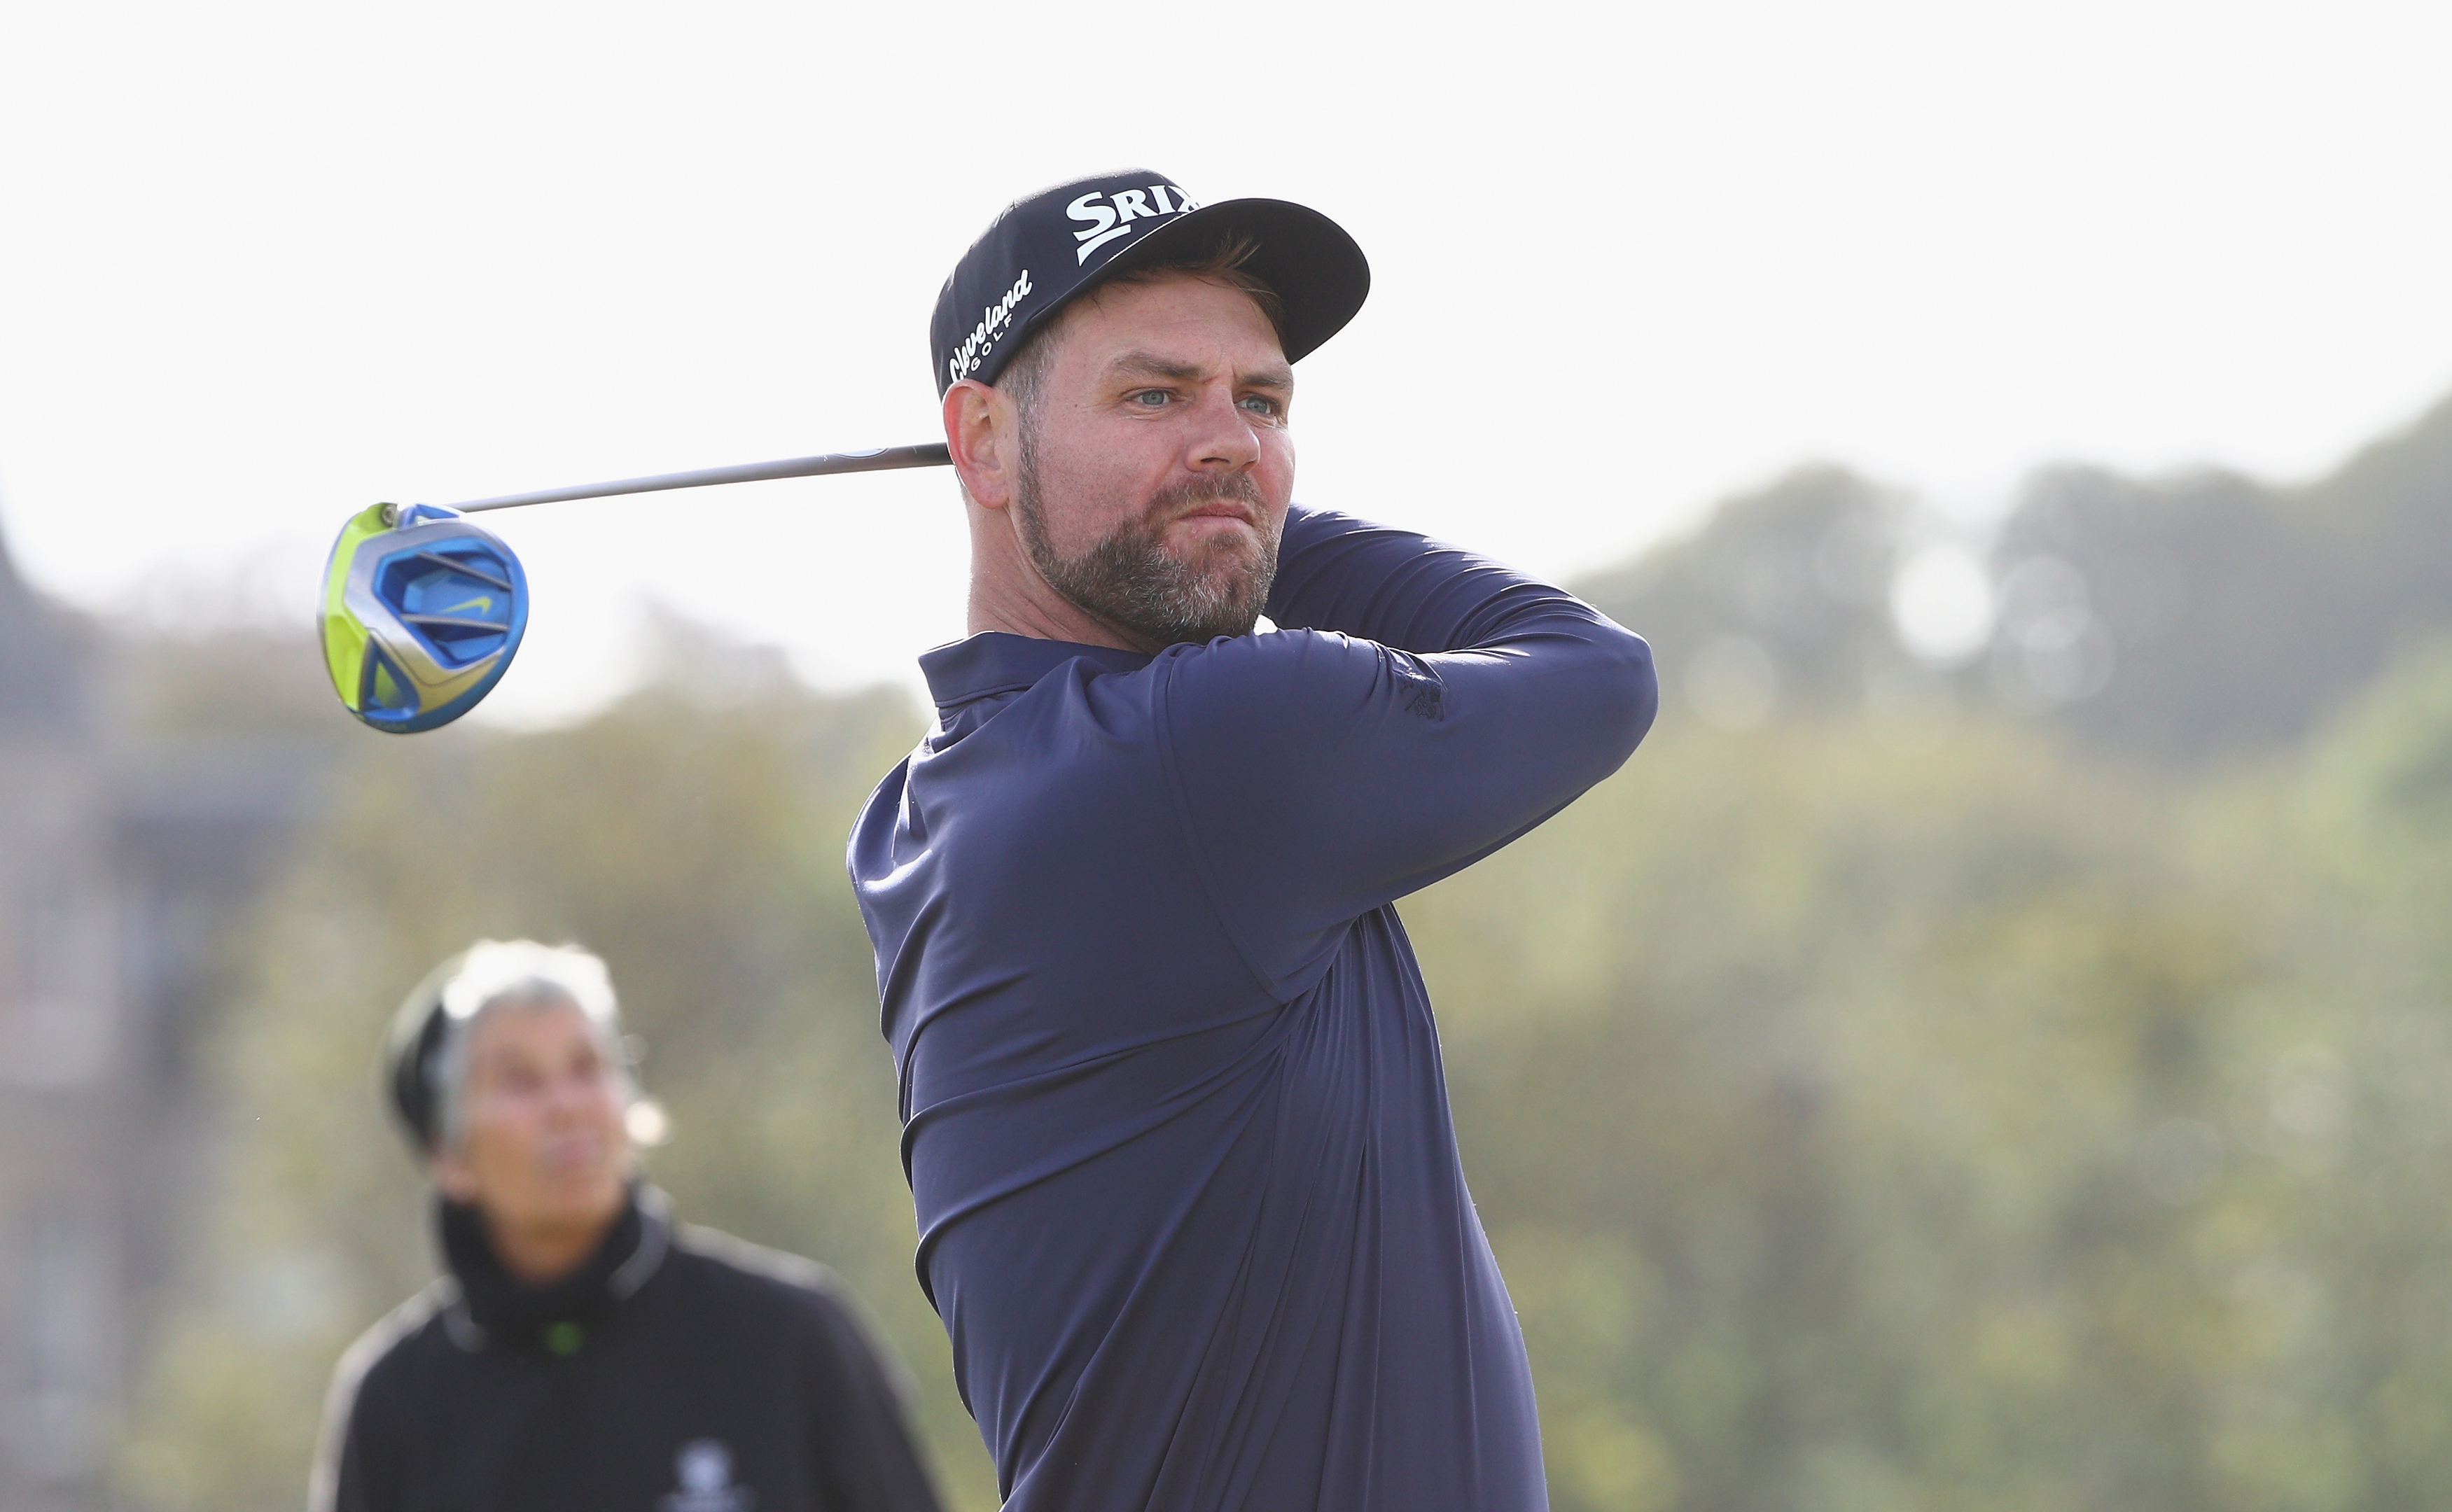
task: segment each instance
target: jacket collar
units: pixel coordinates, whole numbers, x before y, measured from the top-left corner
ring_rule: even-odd
[[[524,1283],[504,1267],[488,1238],[482,1214],[474,1208],[438,1199],[437,1223],[445,1261],[458,1286],[458,1296],[446,1312],[445,1326],[456,1344],[478,1350],[493,1340],[566,1354],[577,1349],[599,1322],[640,1290],[661,1267],[671,1246],[669,1202],[660,1190],[642,1185],[633,1188],[629,1202],[595,1251],[570,1274],[541,1286]]]

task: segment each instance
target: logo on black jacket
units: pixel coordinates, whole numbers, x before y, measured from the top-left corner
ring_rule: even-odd
[[[748,1512],[756,1501],[753,1490],[732,1483],[732,1454],[725,1444],[713,1439],[699,1439],[684,1444],[675,1456],[677,1490],[660,1500],[661,1512]]]

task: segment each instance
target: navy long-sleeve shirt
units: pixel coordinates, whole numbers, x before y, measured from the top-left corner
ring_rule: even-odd
[[[850,867],[877,952],[884,1028],[900,1066],[904,1160],[918,1209],[920,1277],[949,1328],[959,1379],[1014,1511],[1523,1512],[1547,1505],[1533,1393],[1520,1331],[1459,1167],[1428,993],[1392,903],[1525,834],[1622,764],[1650,724],[1657,694],[1646,644],[1568,594],[1419,536],[1299,507],[1289,516],[1270,613],[1281,632],[1173,646],[1157,656],[990,632],[925,656],[939,723],[873,795],[851,837]]]

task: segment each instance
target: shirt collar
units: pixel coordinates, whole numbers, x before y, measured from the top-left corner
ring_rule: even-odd
[[[569,1274],[541,1285],[523,1282],[502,1265],[478,1208],[437,1196],[437,1222],[446,1265],[458,1281],[460,1296],[447,1325],[463,1348],[483,1348],[491,1337],[567,1354],[581,1345],[588,1332],[615,1306],[632,1297],[660,1267],[671,1245],[669,1201],[656,1188],[634,1182],[627,1204],[594,1251]]]
[[[1134,651],[987,631],[922,654],[919,659],[937,707],[947,710],[982,697],[1025,690],[1058,668],[1076,659],[1090,659],[1110,672],[1134,672],[1147,666],[1153,658]]]

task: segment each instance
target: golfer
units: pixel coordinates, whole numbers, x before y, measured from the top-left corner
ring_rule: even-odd
[[[675,1227],[662,1195],[641,1184],[625,1120],[635,1100],[604,963],[591,953],[522,942],[482,942],[438,970],[405,1004],[394,1025],[386,1066],[392,1102],[435,1181],[446,1276],[374,1328],[344,1357],[332,1391],[309,1501],[321,1512],[937,1512],[889,1371],[821,1267],[704,1230]]]
[[[1547,1504],[1532,1386],[1518,1324],[1461,1174],[1427,992],[1393,903],[1524,835],[1622,764],[1651,723],[1657,694],[1646,643],[1565,592],[1405,530],[1293,504],[1295,363],[1341,328],[1364,300],[1368,265],[1349,236],[1315,211],[1263,199],[1201,206],[1161,174],[1136,170],[1061,185],[1009,206],[955,267],[937,306],[931,353],[971,531],[969,638],[922,658],[937,722],[873,795],[851,837],[849,864],[874,942],[920,1236],[917,1269],[951,1335],[959,1383],[1015,1512],[1529,1512]],[[1472,441],[1477,389],[1505,379],[1463,365],[1410,374],[1420,423],[1385,473],[1394,487],[1440,472],[1445,443]]]

